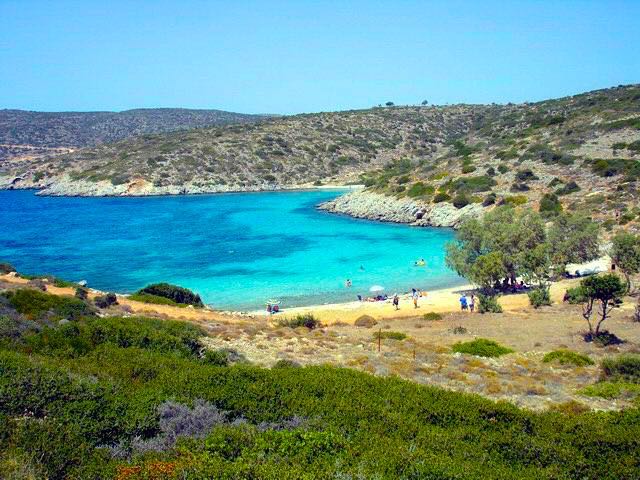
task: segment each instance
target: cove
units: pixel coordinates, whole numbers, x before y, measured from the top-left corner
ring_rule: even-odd
[[[419,228],[354,219],[315,210],[315,205],[343,193],[337,189],[308,191],[225,194],[194,196],[83,198],[73,197],[38,197],[31,191],[0,191],[0,261],[10,262],[22,273],[51,274],[70,281],[87,280],[90,287],[121,293],[130,293],[150,283],[163,281],[178,284],[198,292],[205,302],[218,309],[246,310],[262,308],[268,299],[279,299],[285,307],[330,303],[355,300],[358,294],[366,296],[371,286],[382,285],[388,294],[406,292],[413,287],[428,290],[464,284],[464,280],[445,266],[444,244],[454,237],[450,229]],[[414,267],[414,260],[426,259],[427,267]],[[352,287],[345,288],[345,279],[351,279]]]

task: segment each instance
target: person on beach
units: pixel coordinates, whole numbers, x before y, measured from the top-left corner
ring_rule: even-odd
[[[461,309],[462,311],[466,311],[468,308],[467,299],[466,294],[464,294],[460,297],[459,302],[460,300]]]
[[[414,305],[414,308],[417,309],[418,307],[418,293],[416,289],[414,287],[412,290],[412,297]]]
[[[469,303],[469,309],[472,314],[474,312],[475,304],[475,298],[474,294],[472,294]]]
[[[395,293],[392,302],[395,308],[395,310],[399,310],[399,298],[397,294],[398,293]]]

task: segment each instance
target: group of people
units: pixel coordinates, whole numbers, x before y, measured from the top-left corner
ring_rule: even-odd
[[[463,293],[459,300],[461,306],[461,310],[464,311],[469,311],[473,313],[475,309],[475,306],[476,298],[474,294],[471,294],[470,298],[468,299],[465,293]]]
[[[418,289],[412,288],[412,291],[411,296],[414,306],[415,309],[419,308],[418,302],[420,297],[426,296],[426,292],[422,292],[422,291]],[[397,293],[393,295],[392,303],[396,310],[399,310],[399,297]]]

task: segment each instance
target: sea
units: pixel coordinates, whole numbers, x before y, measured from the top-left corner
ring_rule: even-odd
[[[87,280],[89,287],[120,293],[132,293],[150,283],[167,282],[188,288],[200,294],[204,302],[218,309],[240,311],[263,309],[268,301],[279,301],[284,308],[357,300],[357,296],[402,293],[417,287],[426,291],[460,285],[467,282],[445,266],[445,244],[454,238],[451,229],[418,227],[354,219],[317,210],[317,204],[343,194],[344,190],[316,190],[183,196],[82,198],[78,197],[45,197],[28,190],[0,191],[0,262],[8,262],[25,274],[50,274],[69,281]],[[419,259],[425,259],[426,266],[414,266]]]

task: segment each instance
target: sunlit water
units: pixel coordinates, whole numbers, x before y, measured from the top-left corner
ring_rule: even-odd
[[[366,296],[373,285],[383,286],[386,293],[405,292],[414,287],[428,290],[462,284],[463,280],[444,266],[444,245],[453,235],[449,229],[419,228],[358,220],[317,211],[315,205],[338,195],[340,191],[310,191],[140,198],[71,198],[39,197],[30,191],[0,191],[0,261],[8,261],[25,273],[46,273],[74,281],[85,279],[93,288],[124,293],[132,292],[152,282],[165,281],[187,287],[199,293],[205,302],[222,309],[261,309],[267,299],[279,299],[286,307],[354,300],[358,294]],[[426,259],[427,267],[414,267],[414,261],[420,258]],[[345,287],[345,279],[352,279],[352,288]]]

